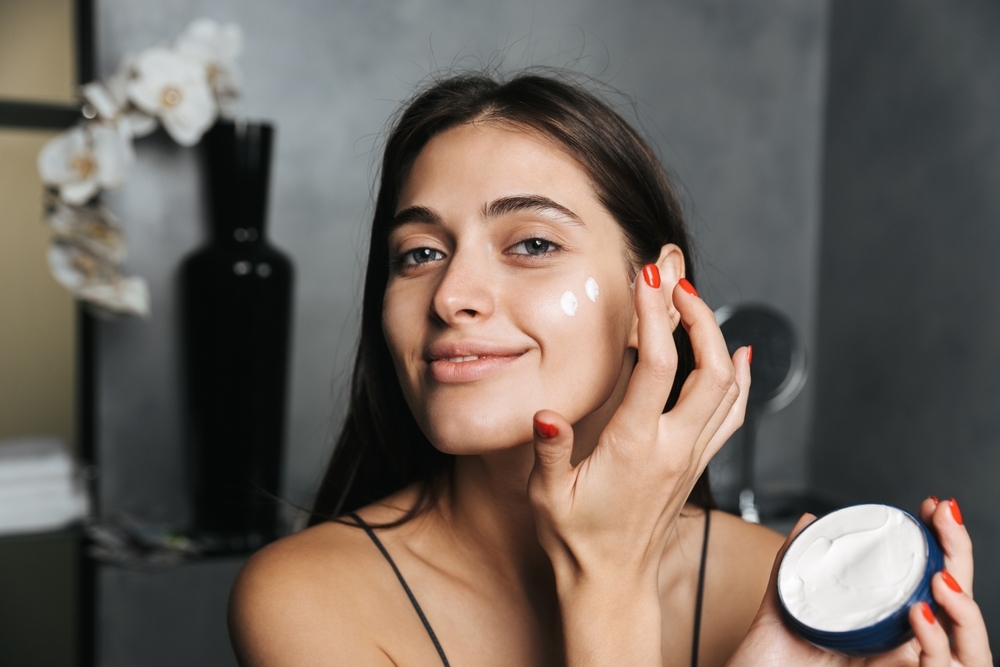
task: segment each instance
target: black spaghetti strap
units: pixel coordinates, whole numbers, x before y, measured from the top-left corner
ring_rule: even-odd
[[[700,637],[701,621],[703,602],[704,581],[705,577],[711,510],[706,508],[705,513],[704,532],[699,571],[697,587],[692,649],[692,656],[691,663],[692,667],[698,667]]]
[[[392,568],[410,601],[431,639],[445,667],[450,667],[449,663],[441,645],[424,613],[400,571],[380,540],[376,536],[372,528],[355,513],[347,514],[363,529],[378,548]]]

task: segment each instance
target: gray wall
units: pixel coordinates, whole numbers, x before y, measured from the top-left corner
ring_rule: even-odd
[[[881,500],[912,509],[928,494],[958,498],[976,549],[976,595],[995,640],[1000,634],[1000,578],[995,564],[1000,557],[1000,487],[995,480],[1000,468],[1000,285],[997,268],[1000,255],[1000,4],[985,1],[957,3],[853,0],[833,4],[825,160],[821,284],[819,305],[816,400],[812,477],[819,488],[846,501]]]
[[[743,301],[767,301],[786,311],[812,341],[817,268],[826,16],[826,1],[776,0],[749,3],[698,0],[633,2],[489,0],[461,3],[433,0],[326,2],[319,0],[188,0],[182,1],[100,0],[98,23],[101,73],[109,74],[123,54],[176,36],[192,18],[205,15],[241,24],[246,34],[244,115],[274,120],[278,129],[270,211],[272,239],[296,260],[297,275],[285,495],[307,504],[330,452],[331,434],[343,409],[344,381],[353,346],[377,137],[387,117],[427,74],[440,68],[501,64],[503,69],[536,64],[566,66],[593,75],[637,98],[640,122],[682,184],[698,249],[699,288],[713,306]],[[202,241],[204,225],[195,153],[157,137],[139,142],[139,161],[130,184],[107,200],[123,221],[131,246],[130,268],[152,281],[153,319],[103,323],[99,333],[99,439],[105,512],[127,511],[143,519],[183,524],[190,519],[180,426],[174,285],[179,259]],[[761,479],[771,485],[804,487],[811,401],[807,395],[765,423],[759,441]],[[188,579],[103,576],[104,605],[121,610],[134,609],[138,598],[170,597],[164,588]],[[126,639],[122,631],[101,633],[106,664],[152,664],[160,639]],[[215,630],[191,621],[190,642],[218,646]],[[221,618],[223,597],[201,590],[215,610]],[[213,585],[223,592],[230,579],[220,576]],[[140,635],[157,625],[144,622]]]
[[[355,336],[361,261],[364,255],[373,155],[385,119],[428,73],[443,67],[500,63],[507,69],[530,64],[566,65],[595,76],[637,98],[641,123],[685,190],[698,251],[699,287],[713,306],[748,300],[767,300],[789,313],[811,341],[816,273],[819,177],[825,43],[825,2],[624,2],[611,11],[603,1],[535,3],[522,1],[455,3],[415,0],[394,3],[212,0],[164,3],[106,0],[99,3],[100,70],[109,74],[122,54],[178,34],[191,18],[206,15],[241,24],[247,36],[243,114],[275,120],[278,130],[270,217],[273,242],[289,251],[298,265],[285,492],[293,501],[308,502],[330,450],[330,437],[343,407],[343,383]],[[198,244],[204,232],[194,154],[154,138],[139,143],[140,160],[130,184],[108,201],[124,222],[132,250],[130,268],[152,280],[153,316],[149,322],[121,321],[103,325],[100,338],[101,446],[105,464],[103,487],[106,503],[153,519],[185,522],[188,516],[181,450],[173,287],[178,259]],[[811,402],[805,397],[765,423],[760,440],[762,479],[794,486],[805,484],[805,444]]]

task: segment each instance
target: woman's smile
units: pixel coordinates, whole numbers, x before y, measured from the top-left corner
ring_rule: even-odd
[[[483,341],[442,341],[436,342],[429,346],[426,356],[430,377],[435,381],[441,383],[464,383],[482,379],[498,371],[505,369],[520,358],[527,351],[499,344]]]

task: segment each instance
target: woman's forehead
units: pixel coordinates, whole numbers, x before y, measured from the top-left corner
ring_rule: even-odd
[[[460,204],[481,207],[492,201],[515,196],[534,196],[551,200],[568,209],[599,205],[598,197],[587,173],[575,158],[553,139],[536,130],[506,122],[480,120],[456,126],[440,133],[431,139],[418,154],[401,188],[395,214],[409,207],[435,201],[443,205]]]

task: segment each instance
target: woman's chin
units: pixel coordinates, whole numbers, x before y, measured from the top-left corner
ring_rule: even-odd
[[[517,448],[532,442],[531,415],[524,419],[502,419],[465,416],[460,415],[437,423],[433,419],[431,428],[425,430],[429,439],[436,449],[448,454],[459,455],[478,455]]]

